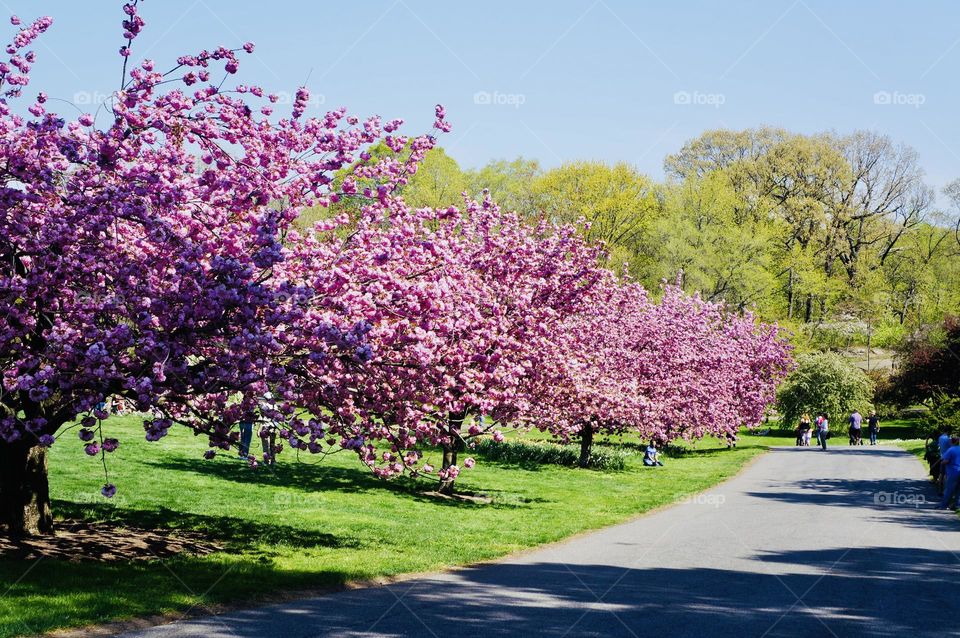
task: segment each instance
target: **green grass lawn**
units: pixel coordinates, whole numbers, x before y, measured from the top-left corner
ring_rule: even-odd
[[[213,604],[251,604],[279,591],[336,587],[348,582],[432,570],[486,560],[618,522],[709,487],[735,474],[745,463],[771,445],[793,445],[793,437],[772,431],[766,436],[746,434],[732,451],[714,441],[703,441],[658,469],[643,469],[639,452],[629,458],[626,471],[605,472],[544,465],[522,466],[484,461],[460,476],[459,489],[489,497],[490,503],[441,500],[421,493],[426,487],[409,481],[385,483],[370,477],[351,452],[297,461],[286,451],[275,467],[252,470],[234,456],[222,455],[209,462],[201,458],[206,442],[176,428],[158,444],[145,442],[138,417],[110,419],[109,432],[121,439],[121,448],[109,457],[111,478],[120,491],[111,502],[98,495],[104,479],[99,461],[85,456],[71,432],[50,453],[51,490],[56,515],[144,528],[198,531],[224,549],[205,556],[181,556],[162,560],[114,562],[0,559],[0,637],[34,634],[54,629],[159,613],[198,610]]]

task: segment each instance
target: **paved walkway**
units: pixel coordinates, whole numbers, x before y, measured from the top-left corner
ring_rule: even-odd
[[[129,634],[125,638],[233,637],[408,636],[605,636],[940,636],[960,634],[960,524],[955,515],[933,509],[935,494],[925,479],[924,468],[912,455],[888,446],[849,448],[842,446],[823,452],[813,448],[777,449],[760,458],[736,478],[684,504],[574,540],[497,563],[400,583],[173,624]]]

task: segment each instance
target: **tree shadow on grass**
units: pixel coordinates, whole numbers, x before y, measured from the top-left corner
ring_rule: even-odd
[[[283,592],[304,591],[322,592],[342,589],[345,584],[365,575],[337,570],[302,571],[278,568],[270,559],[252,560],[248,556],[215,554],[207,557],[184,556],[151,561],[97,563],[54,560],[0,560],[0,582],[4,583],[5,596],[0,597],[0,636],[39,635],[57,628],[99,624],[115,618],[143,617],[178,611],[171,619],[180,618],[183,612],[205,615],[223,611],[222,604],[248,606],[283,599]]]
[[[318,530],[295,527],[277,523],[265,523],[251,519],[227,516],[210,516],[179,511],[164,507],[149,509],[120,508],[107,505],[54,500],[53,507],[58,516],[73,519],[82,519],[108,523],[120,527],[129,527],[152,530],[178,530],[201,531],[213,542],[221,544],[230,549],[240,551],[251,544],[258,543],[270,545],[282,544],[298,548],[357,548],[361,546],[357,541],[338,537]],[[277,506],[278,513],[283,507]]]
[[[529,472],[542,472],[549,469],[562,469],[573,471],[583,469],[576,466],[565,465],[554,463],[542,462],[526,459],[517,459],[493,458],[481,452],[476,452],[475,456],[482,460],[483,464],[488,466],[506,470],[519,470]],[[586,468],[587,471],[610,471],[608,470],[598,470],[594,468]]]
[[[722,447],[708,448],[686,448],[673,447],[664,451],[664,455],[668,458],[710,457],[722,454],[728,454],[735,451],[737,448]]]
[[[534,504],[553,503],[553,500],[540,497],[529,497],[515,491],[508,490],[483,488],[478,490],[475,494],[493,499],[493,505],[507,506],[512,508]]]
[[[480,449],[466,451],[471,455],[483,460],[484,464],[508,470],[520,470],[530,472],[540,472],[553,469],[563,469],[571,471],[585,471],[612,474],[630,471],[629,464],[622,468],[606,466],[600,468],[594,464],[586,468],[580,468],[576,461],[577,457],[561,462],[554,459],[547,460],[527,457],[521,452],[516,453],[495,451]],[[603,453],[622,451],[629,448],[631,444],[608,443],[595,443],[593,447],[594,461]],[[534,439],[521,442],[511,441],[514,446],[530,444],[534,446],[545,445],[558,445],[555,441]]]
[[[115,561],[155,560],[182,555],[207,555],[224,549],[204,532],[180,528],[175,531],[146,529],[129,525],[118,526],[108,522],[95,522],[77,519],[57,519],[54,534],[13,539],[0,534],[0,559],[29,559],[50,558],[58,560],[77,561],[81,560],[106,562]]]
[[[204,476],[212,476],[225,481],[253,485],[268,485],[304,493],[335,491],[369,495],[391,493],[420,502],[458,508],[509,507],[524,507],[521,503],[483,502],[474,500],[441,498],[426,492],[436,489],[436,482],[425,483],[405,476],[391,480],[378,479],[364,469],[279,461],[274,465],[252,469],[242,464],[225,461],[210,461],[188,458],[164,458],[145,460],[146,464],[166,471],[187,472]],[[483,489],[476,493],[464,490],[460,493],[466,496],[482,495]],[[279,502],[284,498],[280,495],[275,495]]]
[[[483,465],[506,470],[520,470],[530,472],[540,472],[551,467],[559,468],[566,467],[561,465],[555,464],[542,463],[531,460],[517,460],[502,458],[492,458],[492,455],[477,451],[470,451],[474,456],[482,460]]]

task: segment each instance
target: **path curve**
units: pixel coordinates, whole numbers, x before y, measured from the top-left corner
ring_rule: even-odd
[[[605,636],[907,636],[911,637],[958,635],[956,617],[960,595],[960,523],[954,514],[933,509],[936,497],[918,459],[895,447],[881,446],[854,448],[777,448],[762,456],[737,477],[682,504],[566,542],[493,563],[376,588],[362,589],[161,626],[125,634],[124,638],[187,638],[430,636]]]

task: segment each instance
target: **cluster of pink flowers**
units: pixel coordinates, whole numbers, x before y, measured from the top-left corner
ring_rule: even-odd
[[[289,398],[312,416],[289,432],[300,440],[292,446],[320,453],[330,447],[352,449],[377,475],[430,474],[435,469],[428,450],[443,450],[438,479],[449,485],[461,470],[456,458],[483,435],[503,441],[502,427],[536,427],[565,440],[585,432],[635,433],[662,443],[679,438],[736,437],[740,427],[758,425],[791,361],[789,348],[777,329],[666,284],[657,302],[641,287],[602,268],[601,247],[587,245],[577,227],[523,223],[515,214],[502,212],[491,200],[467,200],[462,208],[410,210],[400,198],[392,196],[366,204],[345,240],[333,221],[304,236],[287,236],[298,256],[286,262],[287,278],[295,268],[312,274],[302,283],[317,302],[297,328],[284,332],[288,350],[309,353]],[[332,355],[353,348],[352,360]]]
[[[435,143],[433,136],[402,137],[400,120],[359,119],[340,109],[305,119],[310,92],[298,89],[290,117],[273,116],[275,98],[256,85],[224,90],[211,73],[236,74],[239,52],[253,52],[253,43],[180,57],[174,70],[162,74],[149,59],[132,68],[112,101],[109,127],[100,130],[86,113],[72,122],[46,112],[42,93],[29,120],[13,113],[7,102],[26,85],[33,52],[19,52],[51,24],[46,17],[21,30],[0,67],[0,88],[8,87],[0,107],[0,158],[6,175],[0,193],[0,301],[7,320],[0,330],[3,400],[0,441],[50,444],[63,426],[84,415],[81,441],[89,455],[102,455],[119,445],[114,438],[93,439],[110,415],[100,405],[110,396],[124,396],[137,410],[155,415],[144,423],[147,439],[158,440],[176,423],[208,436],[212,453],[238,444],[237,423],[262,415],[279,436],[271,456],[285,447],[312,453],[351,449],[380,477],[411,473],[453,482],[461,470],[456,457],[484,434],[503,440],[502,427],[537,427],[567,438],[587,427],[637,431],[659,440],[735,434],[736,428],[758,422],[790,357],[776,329],[666,286],[660,302],[602,267],[602,248],[587,244],[576,226],[528,225],[487,198],[443,209],[411,210],[397,193]],[[352,220],[343,214],[301,233],[292,225],[304,208],[334,204],[346,198],[361,204]],[[133,1],[124,5],[124,66],[144,24]],[[436,107],[434,128],[450,131],[443,106]],[[434,446],[445,451],[438,471],[427,456]],[[392,153],[370,153],[381,141]]]
[[[678,439],[699,439],[707,435],[733,441],[742,426],[757,426],[775,397],[775,388],[791,368],[790,348],[775,326],[760,324],[752,315],[727,312],[721,304],[705,302],[696,295],[687,295],[676,285],[664,284],[660,300],[654,302],[640,285],[608,279],[591,310],[575,317],[563,332],[564,347],[557,350],[542,390],[542,404],[550,410],[537,425],[564,439],[576,434],[603,432],[614,434],[634,433],[661,444]]]

